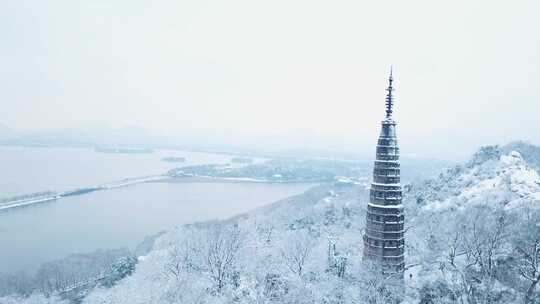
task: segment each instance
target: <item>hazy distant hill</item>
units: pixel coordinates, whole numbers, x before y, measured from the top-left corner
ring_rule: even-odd
[[[1,123],[0,124],[0,138],[3,138],[11,136],[14,134],[13,130],[8,127],[5,125]]]

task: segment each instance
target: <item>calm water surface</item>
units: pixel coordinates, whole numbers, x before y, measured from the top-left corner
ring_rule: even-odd
[[[231,156],[227,155],[171,150],[157,150],[153,153],[128,154],[114,153],[97,153],[93,149],[79,148],[36,148],[0,146],[0,166],[2,173],[0,180],[0,198],[48,190],[55,191],[63,191],[76,188],[92,186],[125,178],[164,173],[170,169],[181,166],[215,163],[229,163]],[[182,163],[165,162],[160,159],[167,156],[186,157],[186,162]]]
[[[64,257],[72,253],[89,252],[99,249],[133,247],[147,236],[180,224],[217,218],[225,218],[303,192],[312,185],[304,184],[219,183],[146,183],[127,187],[95,192],[84,195],[69,197],[56,201],[0,212],[0,272],[12,272],[23,270],[31,272],[44,262]],[[118,154],[102,154],[82,149],[0,148],[0,160],[7,181],[2,179],[0,190],[4,193],[25,193],[46,190],[62,190],[80,186],[86,186],[129,177],[160,173],[176,166],[159,160],[164,156],[190,156],[187,152],[136,155]],[[231,156],[195,153],[186,165],[196,163],[228,162]],[[10,159],[6,168],[5,161],[6,154]]]

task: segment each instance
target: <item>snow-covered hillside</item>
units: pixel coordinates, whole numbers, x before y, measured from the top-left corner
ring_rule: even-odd
[[[540,279],[540,177],[537,171],[530,166],[525,159],[538,159],[537,151],[508,151],[506,147],[491,146],[481,148],[466,164],[449,169],[433,179],[410,187],[405,195],[409,229],[407,235],[409,269],[417,278],[411,278],[410,292],[428,303],[452,303],[456,302],[473,303],[538,303],[540,299],[537,285]]]
[[[537,171],[528,166],[519,152],[511,151],[508,155],[496,153],[496,148],[486,147],[479,151],[466,166],[458,166],[442,174],[436,179],[426,182],[417,189],[415,195],[416,203],[420,205],[424,211],[443,211],[447,209],[466,208],[476,204],[485,204],[505,206],[507,208],[513,208],[523,203],[533,202],[530,206],[540,206],[536,204],[540,198],[540,177]]]
[[[381,275],[362,262],[362,238],[366,205],[369,195],[366,186],[341,182],[317,186],[302,194],[227,220],[180,226],[159,236],[139,257],[134,271],[117,271],[118,277],[91,290],[82,301],[87,304],[124,303],[392,303],[399,297],[406,303],[539,303],[540,259],[540,175],[525,160],[539,158],[530,151],[511,151],[496,146],[482,148],[465,164],[449,169],[428,181],[405,186],[406,226],[406,273],[403,283]]]
[[[367,303],[386,303],[394,297],[392,282],[380,277],[372,277],[361,262],[364,209],[368,194],[365,188],[354,185],[333,184],[317,187],[303,194],[234,218],[227,222],[184,226],[168,233],[157,240],[151,253],[141,258],[136,273],[112,288],[94,290],[84,303],[184,303],[189,302],[212,303]],[[451,303],[462,300],[466,303],[521,303],[532,282],[519,273],[527,272],[526,255],[516,253],[517,247],[532,250],[528,246],[538,239],[534,229],[536,223],[517,220],[522,218],[537,219],[538,214],[521,208],[539,206],[540,178],[537,172],[529,167],[519,152],[502,153],[498,147],[487,147],[481,149],[467,164],[451,169],[432,180],[417,186],[409,187],[406,200],[408,212],[406,289],[405,301],[409,303]],[[223,255],[219,271],[212,271],[213,246]]]
[[[134,274],[109,289],[97,289],[86,298],[85,303],[229,303],[233,301],[240,303],[263,303],[272,299],[290,303],[311,303],[325,299],[335,301],[346,292],[352,297],[360,297],[359,291],[352,274],[361,258],[361,239],[364,213],[362,204],[357,201],[359,197],[367,197],[367,192],[353,184],[333,184],[316,187],[301,195],[289,198],[266,207],[236,217],[228,221],[196,224],[179,227],[156,240],[153,251],[141,258]],[[350,278],[343,278],[346,272],[351,272]],[[343,269],[347,263],[349,269]]]

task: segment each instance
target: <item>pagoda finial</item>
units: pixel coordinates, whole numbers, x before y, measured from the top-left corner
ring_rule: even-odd
[[[393,100],[392,91],[394,90],[392,85],[393,79],[393,69],[391,65],[391,67],[389,79],[389,84],[387,89],[386,89],[388,92],[386,98],[386,117],[387,119],[391,118],[392,114]]]

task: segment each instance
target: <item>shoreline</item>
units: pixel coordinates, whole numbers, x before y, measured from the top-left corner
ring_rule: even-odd
[[[106,250],[124,247],[128,248],[134,252],[136,251],[138,247],[148,239],[152,238],[155,235],[157,235],[164,231],[168,231],[172,229],[177,226],[186,225],[197,225],[201,223],[211,222],[217,220],[222,221],[226,221],[231,218],[239,216],[265,206],[273,204],[277,202],[303,193],[314,186],[318,186],[314,184],[291,184],[290,187],[295,187],[292,189],[299,189],[297,190],[292,190],[291,194],[282,196],[282,198],[279,197],[275,199],[269,200],[266,204],[251,206],[251,203],[247,204],[239,210],[235,212],[231,212],[230,214],[221,216],[222,215],[207,216],[200,218],[192,218],[187,221],[181,219],[177,222],[171,224],[167,224],[166,228],[160,228],[157,230],[148,230],[131,245],[124,245],[112,247],[110,246],[103,246],[95,249],[97,250],[101,249]],[[88,254],[92,253],[94,249],[85,249],[81,250],[77,249],[76,251],[70,251],[45,260],[39,262],[39,265],[42,265],[48,262],[56,261],[68,257],[72,254]],[[250,184],[244,183],[243,184],[244,186],[240,185],[243,183],[239,183],[237,185],[241,188],[233,187],[233,189],[244,189],[241,191],[249,191],[249,189],[242,187],[250,187]],[[200,185],[205,188],[203,189],[207,189],[205,185],[213,189],[214,187],[210,181],[209,183]],[[3,215],[9,215],[10,212],[8,211],[4,214],[0,210],[0,219]],[[26,269],[20,268],[19,270],[8,271],[5,273],[14,272]],[[165,183],[163,186],[156,185],[160,189],[167,187]],[[91,197],[89,198],[83,198],[87,201],[91,201],[94,199]],[[265,189],[269,189],[273,192],[272,188],[265,188],[264,184],[259,187],[263,187]],[[278,187],[276,191],[281,192],[279,185],[274,185]],[[162,181],[152,181],[148,183],[158,183]],[[185,184],[187,188],[191,188],[190,184]],[[223,188],[228,188],[227,184],[223,184]],[[38,208],[35,209],[40,209],[42,205],[36,205]],[[68,203],[65,201],[60,201],[61,204]],[[231,182],[230,186],[234,186],[236,184]],[[170,187],[179,188],[174,185],[170,185]],[[127,189],[128,193],[132,191],[132,189]],[[252,187],[258,188],[259,186],[252,185]],[[178,193],[182,193],[181,189],[180,192],[176,191],[174,192]],[[152,204],[151,204],[147,207],[152,208]],[[19,210],[13,209],[14,213]],[[287,185],[280,185],[283,187],[287,187]],[[267,184],[266,183],[267,187],[273,187]],[[39,268],[39,266],[35,266],[35,268]],[[176,185],[181,187],[181,184]],[[184,188],[183,185],[180,189]],[[171,179],[169,179],[163,181],[167,181]],[[143,187],[143,193],[145,190]],[[197,204],[192,206],[198,206]],[[26,208],[20,208],[23,210]],[[58,203],[56,202],[51,202],[52,203]],[[305,188],[307,190],[302,190]],[[110,194],[104,193],[106,195]],[[36,210],[39,212],[41,210]],[[141,192],[138,190],[134,190],[137,191]],[[257,191],[261,190],[254,190]],[[283,192],[286,193],[287,191]]]
[[[264,180],[249,178],[218,177],[206,176],[196,176],[174,177],[170,177],[155,181],[150,181],[148,182],[167,183],[245,183],[268,184],[319,184],[328,183],[332,181],[284,181]]]

